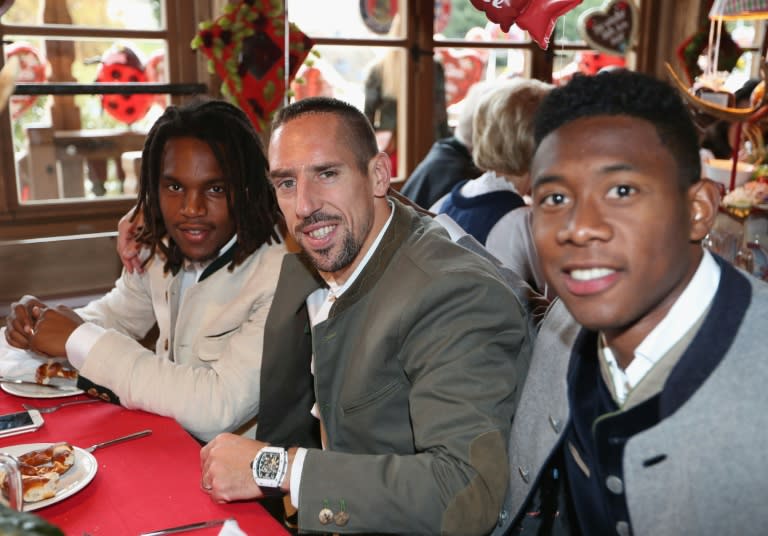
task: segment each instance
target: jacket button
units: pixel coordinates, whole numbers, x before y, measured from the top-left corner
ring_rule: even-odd
[[[326,507],[321,509],[318,516],[319,522],[324,525],[329,524],[334,518],[334,514],[331,509]]]
[[[630,536],[631,532],[629,524],[625,521],[621,521],[616,524],[616,531],[619,536]]]
[[[509,515],[507,511],[502,509],[499,515],[497,524],[500,528],[505,523]]]
[[[606,478],[606,482],[605,482],[607,489],[613,493],[618,495],[623,493],[623,481],[618,477],[614,475],[611,475]]]
[[[521,477],[525,483],[529,483],[529,479],[530,473],[527,469],[520,466],[518,468],[519,473]]]
[[[169,342],[167,338],[166,338],[164,342],[164,350],[167,351],[169,350]]]
[[[561,420],[554,418],[551,414],[548,419],[551,426],[556,433],[560,433],[561,429],[561,424],[562,424]]]

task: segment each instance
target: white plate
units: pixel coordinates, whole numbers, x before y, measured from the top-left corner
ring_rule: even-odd
[[[54,398],[72,396],[82,394],[84,391],[75,387],[73,382],[71,390],[63,390],[40,386],[26,384],[0,383],[0,389],[11,395],[33,398]]]
[[[55,496],[45,500],[24,504],[24,511],[28,512],[40,509],[60,501],[78,492],[91,482],[97,472],[98,464],[94,456],[90,453],[78,447],[74,446],[75,461],[72,467],[59,478]],[[31,443],[0,448],[4,452],[15,456],[19,456],[32,450],[49,448],[53,443]]]

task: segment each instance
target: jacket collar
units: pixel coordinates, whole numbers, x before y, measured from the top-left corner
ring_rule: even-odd
[[[662,391],[660,401],[660,418],[665,418],[680,408],[707,379],[715,368],[719,365],[730,347],[737,333],[751,301],[751,288],[747,279],[728,263],[714,254],[715,259],[721,267],[721,276],[718,288],[709,311],[697,333],[671,372]],[[597,365],[597,333],[582,328],[572,351],[568,374],[568,382],[572,390],[579,378],[584,378],[582,369],[586,366],[590,366],[596,376],[600,374]]]

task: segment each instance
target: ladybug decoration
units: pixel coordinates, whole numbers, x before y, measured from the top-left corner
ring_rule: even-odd
[[[30,44],[25,42],[15,42],[6,49],[8,59],[16,57],[18,64],[18,70],[16,74],[16,82],[29,83],[41,83],[46,81],[47,76],[46,61],[40,52]],[[28,109],[32,107],[39,97],[35,95],[19,96],[10,97],[10,108],[11,118],[15,120],[22,116]]]
[[[96,81],[102,83],[148,82],[143,62],[132,48],[126,44],[115,44],[106,51],[101,58],[101,65],[97,73]],[[119,121],[130,125],[143,118],[153,103],[154,95],[144,94],[133,94],[129,95],[117,94],[102,95],[102,106],[104,111]]]

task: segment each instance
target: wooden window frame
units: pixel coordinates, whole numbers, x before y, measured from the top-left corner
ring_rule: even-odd
[[[118,219],[135,203],[132,198],[64,201],[54,200],[29,203],[19,203],[9,108],[0,115],[0,240],[11,240],[114,231]],[[158,39],[166,41],[168,54],[168,73],[170,82],[202,83],[211,88],[211,78],[208,74],[205,59],[191,50],[189,45],[197,29],[198,22],[212,17],[212,2],[205,0],[165,0],[166,28],[158,30],[121,30],[71,26],[42,26],[0,25],[0,37],[9,34],[47,37],[59,36],[65,39],[96,38],[105,39]],[[172,97],[172,102],[180,102],[183,97]],[[0,53],[0,67],[3,57]]]

